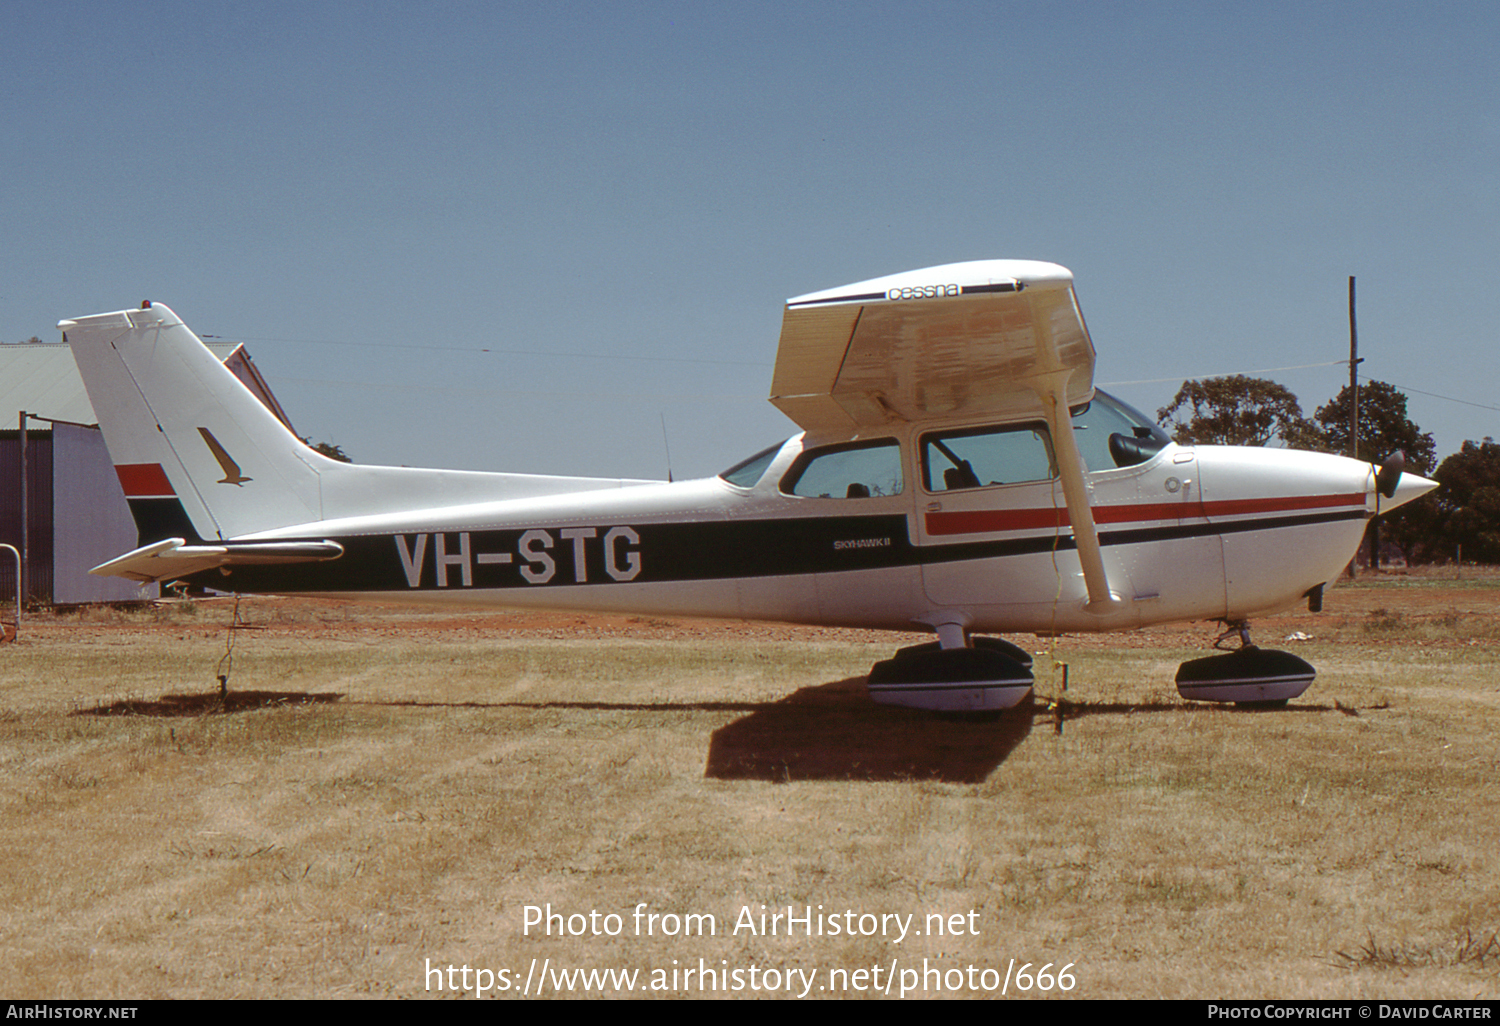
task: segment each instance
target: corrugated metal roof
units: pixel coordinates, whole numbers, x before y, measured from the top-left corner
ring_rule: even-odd
[[[41,417],[93,425],[97,420],[68,345],[64,343],[21,343],[17,344],[0,344],[0,431],[17,429],[19,411],[23,410]],[[222,362],[240,347],[235,344],[205,344]]]

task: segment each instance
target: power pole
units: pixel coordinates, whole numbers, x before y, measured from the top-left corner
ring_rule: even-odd
[[[1348,281],[1348,304],[1350,339],[1349,374],[1350,378],[1349,449],[1350,458],[1358,459],[1359,447],[1358,441],[1359,419],[1359,410],[1358,365],[1362,362],[1358,356],[1356,309],[1356,279],[1351,274]],[[1347,570],[1347,577],[1352,580],[1356,577],[1357,555],[1349,564]]]
[[[26,484],[26,411],[22,410],[20,419],[21,443],[21,566],[20,570],[21,578],[19,583],[23,583],[21,590],[21,600],[26,600],[26,562],[31,558],[30,533],[31,524],[27,517]]]
[[[1350,349],[1349,369],[1350,375],[1351,402],[1349,431],[1350,435],[1350,458],[1358,459],[1359,396],[1357,366],[1361,362],[1357,355],[1358,344],[1357,338],[1355,276],[1350,276],[1348,305],[1349,311]]]
[[[20,467],[21,562],[18,572],[18,593],[23,603],[26,597],[24,586],[27,567],[29,563],[29,526],[27,425],[27,411],[20,410],[18,419]]]

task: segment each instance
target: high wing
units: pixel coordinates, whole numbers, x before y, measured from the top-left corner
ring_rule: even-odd
[[[893,422],[1043,417],[1050,427],[1066,503],[1093,611],[1106,612],[1119,603],[1109,587],[1069,410],[1092,399],[1095,351],[1074,295],[1070,270],[1046,262],[999,260],[958,263],[896,274],[787,300],[770,401],[816,438],[852,437]]]
[[[1042,416],[1045,408],[1039,394],[1062,380],[1067,407],[1076,406],[1093,398],[1094,349],[1074,295],[1072,273],[1059,265],[1035,261],[995,260],[952,264],[895,274],[787,300],[770,400],[811,435],[851,435],[895,421]]]

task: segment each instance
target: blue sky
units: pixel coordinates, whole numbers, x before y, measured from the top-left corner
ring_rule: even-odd
[[[1151,413],[1189,376],[1328,364],[1347,356],[1347,277],[1357,275],[1363,370],[1410,390],[1410,413],[1447,455],[1468,438],[1498,435],[1500,159],[1500,7],[1483,3],[329,3],[10,3],[3,8],[0,341],[54,337],[57,319],[161,300],[201,333],[245,341],[302,434],[338,443],[361,462],[648,477],[690,477],[714,472],[795,430],[766,400],[784,298],[904,269],[977,258],[1048,259],[1070,267],[1099,353],[1098,380]],[[1265,373],[1294,389],[1309,412],[1348,380],[1344,365]]]

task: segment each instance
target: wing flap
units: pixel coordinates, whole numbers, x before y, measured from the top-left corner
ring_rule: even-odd
[[[863,308],[857,304],[802,308],[793,316],[789,301],[778,348],[772,383],[772,402],[798,424],[806,428],[804,417],[815,421],[820,415],[837,419],[840,410],[836,402],[830,404],[844,359]],[[857,423],[849,417],[848,426],[853,430]]]

